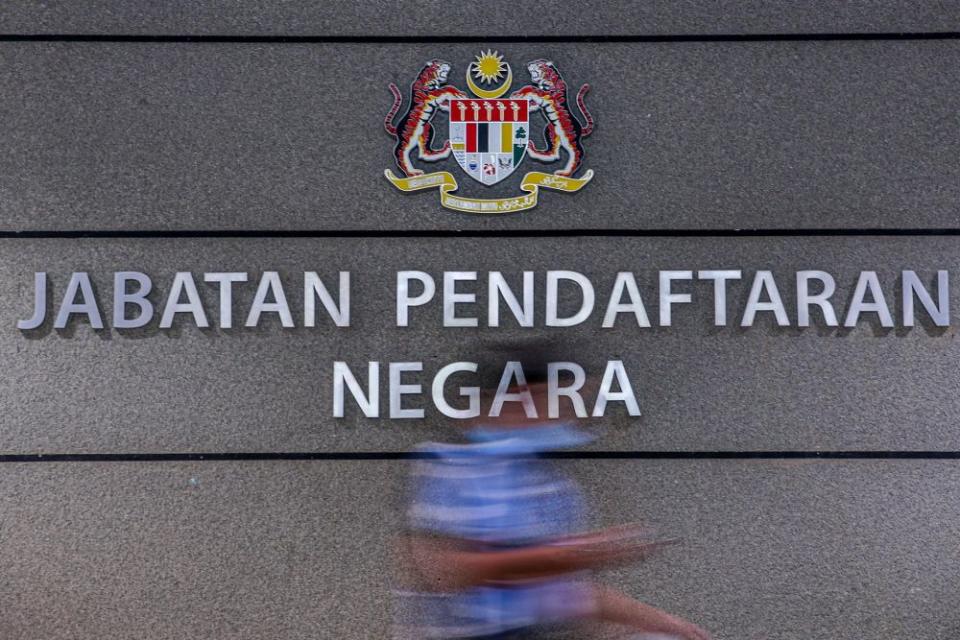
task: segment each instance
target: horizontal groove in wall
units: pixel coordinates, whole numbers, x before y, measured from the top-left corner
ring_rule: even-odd
[[[368,229],[303,230],[266,229],[262,230],[42,230],[0,231],[0,239],[63,239],[96,238],[108,239],[141,238],[538,238],[589,237],[782,237],[919,236],[960,236],[960,228],[909,228],[887,229],[880,228],[838,229],[805,229],[525,229],[489,229],[384,230]]]
[[[37,454],[0,454],[0,463],[105,462],[184,462],[231,461],[377,461],[425,459],[432,456],[424,452],[369,451],[365,452],[236,452],[184,453],[85,453]],[[578,451],[559,451],[540,454],[542,458],[584,460],[594,459],[605,460],[960,460],[960,451]]]
[[[459,35],[397,35],[383,36],[337,35],[289,36],[275,35],[245,36],[241,35],[81,34],[62,33],[58,34],[0,34],[0,41],[15,42],[108,42],[131,43],[260,43],[283,44],[322,43],[375,43],[392,44],[415,43],[547,43],[555,42],[572,43],[666,43],[695,42],[762,42],[927,40],[960,39],[960,32],[955,31],[939,32],[827,33],[787,34],[742,34],[636,35]]]

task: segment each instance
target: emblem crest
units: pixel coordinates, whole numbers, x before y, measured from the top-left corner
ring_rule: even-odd
[[[590,85],[583,84],[574,98],[583,121],[572,112],[566,84],[553,63],[542,58],[527,64],[531,83],[506,96],[513,81],[512,69],[498,52],[486,51],[477,56],[467,69],[465,79],[471,95],[447,82],[452,65],[440,60],[428,61],[412,84],[405,114],[397,122],[397,116],[403,104],[403,96],[395,84],[388,85],[395,100],[385,119],[384,127],[395,139],[394,158],[401,177],[388,168],[384,175],[398,189],[409,192],[438,187],[443,206],[454,210],[477,213],[510,213],[536,207],[541,187],[573,193],[581,189],[594,177],[591,169],[578,176],[584,157],[582,140],[592,133],[595,124],[583,101]],[[564,163],[551,173],[532,170],[523,176],[520,187],[524,194],[498,198],[467,198],[454,194],[459,186],[454,175],[447,171],[427,173],[416,165],[414,161],[437,162],[452,156],[467,175],[481,184],[490,187],[509,177],[527,157],[542,163]],[[442,112],[447,120],[447,138],[436,148],[437,132],[435,118]],[[534,116],[543,121],[543,148],[539,147],[530,134]]]

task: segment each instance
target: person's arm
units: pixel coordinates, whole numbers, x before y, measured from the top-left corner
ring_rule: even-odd
[[[414,534],[407,539],[407,546],[411,560],[421,578],[433,589],[441,590],[456,589],[491,581],[542,577],[619,564],[644,558],[656,547],[658,543],[647,543],[631,545],[612,545],[595,537],[588,543],[576,542],[554,545],[542,545],[500,550],[473,550],[471,544],[461,540]]]
[[[634,630],[649,633],[665,634],[687,640],[710,640],[711,636],[707,631],[688,621],[636,600],[612,588],[596,585],[594,589],[594,596],[597,606],[596,617],[601,620],[626,626]]]

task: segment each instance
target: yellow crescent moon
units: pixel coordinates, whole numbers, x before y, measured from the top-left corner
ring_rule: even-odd
[[[512,83],[512,70],[509,64],[507,64],[507,76],[503,83],[500,87],[490,90],[482,90],[472,79],[470,73],[470,67],[467,68],[466,78],[468,86],[473,93],[479,98],[488,99],[493,99],[498,98],[506,93]]]

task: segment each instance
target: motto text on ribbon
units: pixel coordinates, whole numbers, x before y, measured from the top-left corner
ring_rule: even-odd
[[[395,176],[391,170],[387,169],[384,176],[396,187],[405,192],[411,192],[434,188],[439,188],[442,206],[454,210],[471,213],[495,214],[516,212],[532,209],[537,205],[539,189],[543,188],[572,193],[581,190],[593,177],[593,170],[587,170],[582,178],[570,178],[542,172],[527,172],[521,182],[521,189],[526,195],[492,199],[467,198],[454,195],[458,187],[455,177],[447,171],[434,172],[418,176],[402,178]]]

